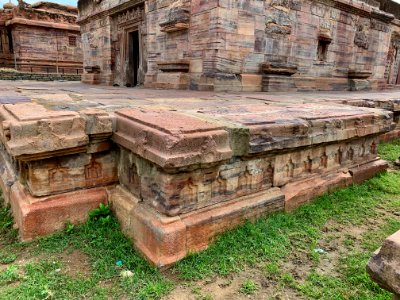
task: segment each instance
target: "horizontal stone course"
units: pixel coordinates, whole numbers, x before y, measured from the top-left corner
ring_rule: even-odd
[[[80,81],[81,79],[81,75],[79,74],[73,75],[75,74],[65,74],[43,73],[30,73],[20,72],[6,71],[0,70],[0,80],[10,80],[14,81],[19,80],[24,80],[47,81],[60,81],[58,80],[67,81]]]

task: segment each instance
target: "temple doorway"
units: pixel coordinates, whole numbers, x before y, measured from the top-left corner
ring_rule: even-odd
[[[126,86],[129,87],[134,87],[138,85],[139,81],[138,77],[139,73],[140,59],[140,49],[139,32],[140,31],[136,30],[128,33],[128,61],[127,78],[127,82]]]

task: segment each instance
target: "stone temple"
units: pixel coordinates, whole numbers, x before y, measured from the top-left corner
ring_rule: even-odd
[[[19,0],[18,6],[8,3],[4,5],[4,9],[0,9],[0,68],[13,68],[21,72],[42,73],[77,74],[82,73],[82,56],[80,32],[80,27],[76,24],[78,12],[77,7],[70,7],[48,2],[39,2],[31,5]]]
[[[100,1],[80,0],[78,4],[80,13],[79,20],[82,34],[85,72],[83,82],[123,86],[134,86],[142,84],[146,87],[222,91],[276,91],[343,90],[376,89],[398,82],[400,56],[397,52],[400,38],[400,24],[393,14],[379,9],[380,5],[389,12],[400,13],[399,4],[389,1],[325,0],[234,0],[146,0],[107,0]]]
[[[63,229],[66,222],[78,223],[87,219],[87,213],[101,203],[110,202],[123,230],[138,250],[159,267],[170,265],[190,253],[205,249],[216,235],[250,219],[281,210],[290,211],[321,194],[365,180],[386,169],[388,164],[377,156],[379,141],[400,138],[400,93],[396,88],[400,57],[397,53],[400,23],[393,14],[383,11],[388,3],[342,0],[322,1],[268,0],[117,1],[109,0],[98,1],[80,0],[79,4],[84,66],[83,83],[104,84],[96,86],[79,83],[49,84],[22,83],[0,84],[0,143],[0,184],[6,200],[10,204],[22,239],[28,240]],[[120,87],[139,85],[147,87],[130,89]],[[369,91],[391,87],[388,91]]]

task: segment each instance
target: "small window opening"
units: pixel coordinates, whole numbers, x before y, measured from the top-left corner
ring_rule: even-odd
[[[76,36],[69,36],[69,46],[74,47],[76,47],[77,43],[76,38]]]
[[[330,43],[330,41],[320,39],[318,42],[318,51],[317,56],[318,54],[318,60],[321,61],[327,61],[327,56],[328,50]]]
[[[3,37],[2,36],[3,34],[1,30],[0,32],[0,53],[4,52],[3,51],[3,44],[2,39]]]

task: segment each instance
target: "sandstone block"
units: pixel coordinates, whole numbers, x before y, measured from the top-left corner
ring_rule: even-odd
[[[378,159],[374,161],[363,164],[354,168],[351,168],[349,171],[352,176],[353,182],[356,183],[362,183],[362,182],[371,178],[375,175],[379,173],[384,172],[388,168],[388,164],[386,161]]]
[[[350,173],[346,172],[339,172],[320,176],[312,176],[311,178],[307,178],[289,183],[282,187],[282,192],[285,196],[285,211],[292,211],[300,206],[305,203],[309,202],[314,198],[323,195],[324,193],[348,186],[352,183],[352,178]]]
[[[117,118],[117,128],[113,138],[115,142],[125,147],[134,153],[139,155],[151,161],[164,168],[178,167],[193,164],[217,162],[231,158],[231,150],[229,146],[228,134],[221,126],[208,122],[202,120],[198,118],[171,111],[163,110],[137,109],[123,109],[116,112]]]
[[[86,146],[88,142],[88,138],[85,132],[85,121],[80,117],[78,113],[69,111],[49,111],[42,106],[34,103],[23,103],[13,105],[7,104],[0,107],[0,118],[2,121],[0,125],[0,138],[10,154],[15,157],[26,155],[32,155],[47,152],[51,152]]]
[[[21,176],[26,184],[31,194],[35,196],[42,196],[71,191],[84,188],[90,188],[98,186],[106,186],[118,182],[117,165],[116,153],[114,151],[104,154],[79,154],[63,156],[59,158],[53,158],[35,161],[31,161],[24,163]]]
[[[64,229],[66,223],[69,222],[75,224],[82,223],[88,219],[88,212],[98,207],[100,203],[106,204],[108,200],[108,194],[105,188],[98,188],[83,190],[51,196],[35,198],[31,196],[27,190],[19,183],[15,183],[11,188],[10,199],[11,206],[14,218],[19,230],[20,238],[25,241],[53,233],[60,230]]]
[[[274,188],[248,197],[244,197],[198,210],[191,213],[175,217],[166,217],[156,212],[151,208],[135,199],[128,193],[119,191],[112,196],[112,201],[117,210],[118,216],[123,217],[121,221],[123,230],[133,241],[136,248],[143,253],[148,260],[159,267],[165,267],[183,258],[190,252],[204,250],[216,235],[242,223],[246,220],[256,218],[262,214],[283,210],[284,197],[279,189]]]
[[[383,243],[382,247],[374,253],[369,261],[367,266],[367,270],[372,279],[376,282],[383,288],[395,294],[394,300],[395,298],[400,296],[400,230],[386,239]]]

